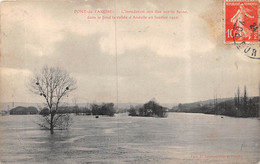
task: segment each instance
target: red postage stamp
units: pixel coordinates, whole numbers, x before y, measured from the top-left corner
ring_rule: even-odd
[[[225,43],[238,42],[244,42],[248,43],[253,42],[258,42],[259,40],[258,14],[259,2],[257,1],[226,1],[225,4]]]

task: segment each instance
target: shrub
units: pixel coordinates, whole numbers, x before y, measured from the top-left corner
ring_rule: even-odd
[[[104,103],[100,105],[94,104],[91,105],[92,114],[95,115],[101,115],[114,116],[115,112],[114,105],[113,103]]]

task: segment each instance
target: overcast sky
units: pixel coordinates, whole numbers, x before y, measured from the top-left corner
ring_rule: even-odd
[[[170,0],[166,1],[148,0],[141,1],[133,0],[124,0],[108,1],[96,0],[72,1],[35,1],[1,2],[1,102],[8,102],[12,101],[21,102],[42,102],[42,97],[34,95],[28,91],[26,84],[35,71],[39,70],[45,65],[59,67],[67,70],[77,81],[78,89],[68,96],[64,101],[71,101],[76,98],[78,102],[116,102],[116,44],[118,59],[118,100],[125,103],[130,102],[143,103],[153,98],[162,103],[180,103],[212,99],[216,93],[220,97],[233,97],[238,86],[242,89],[246,84],[249,96],[258,95],[259,73],[259,60],[253,60],[243,55],[231,44],[224,44],[224,35],[223,6],[222,2],[213,0],[179,1]],[[88,14],[75,14],[74,10],[83,9],[87,10],[106,9],[115,11],[116,6],[116,15],[121,16],[120,10],[187,10],[187,14],[171,14],[179,18],[174,20],[119,20],[115,21],[111,20],[87,20]]]

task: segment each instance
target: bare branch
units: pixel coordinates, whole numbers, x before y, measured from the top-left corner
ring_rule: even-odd
[[[56,68],[52,67],[48,68],[50,67],[44,66],[40,72],[34,74],[34,75],[31,79],[29,85],[29,90],[33,93],[43,97],[45,101],[46,102],[51,114],[51,117],[45,117],[45,121],[53,127],[54,127],[56,123],[59,118],[54,117],[56,113],[58,110],[59,104],[64,96],[68,95],[71,92],[77,88],[76,85],[76,80],[71,77],[70,76],[68,72],[57,67]]]

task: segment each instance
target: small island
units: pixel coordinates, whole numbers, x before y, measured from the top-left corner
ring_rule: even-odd
[[[132,105],[128,111],[129,112],[129,116],[135,116],[152,117],[167,117],[167,110],[168,112],[167,108],[164,107],[158,104],[155,100],[152,100],[148,102],[143,105],[134,107]]]

